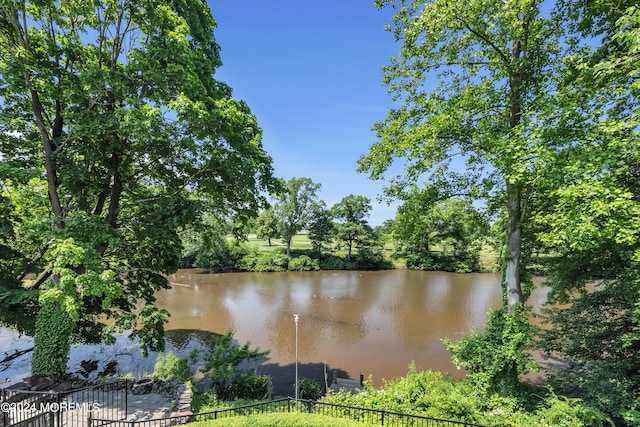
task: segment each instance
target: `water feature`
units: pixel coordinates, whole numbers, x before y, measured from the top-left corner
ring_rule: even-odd
[[[501,306],[500,274],[461,274],[402,270],[380,271],[344,271],[206,274],[193,270],[181,270],[169,277],[173,287],[158,293],[158,304],[172,313],[167,327],[171,349],[188,350],[193,340],[209,332],[223,334],[231,330],[240,343],[250,341],[254,347],[270,351],[269,357],[260,367],[260,371],[278,377],[282,383],[293,383],[296,344],[294,314],[300,315],[298,347],[301,376],[323,377],[324,365],[328,366],[329,376],[334,369],[342,376],[358,378],[360,374],[372,375],[377,382],[406,374],[409,363],[414,362],[419,369],[443,370],[458,378],[464,375],[452,365],[450,355],[441,342],[442,337],[456,341],[472,330],[482,328],[487,318],[487,311]],[[535,306],[543,302],[544,292],[533,294],[531,302]],[[153,369],[151,362],[135,369],[141,371]]]

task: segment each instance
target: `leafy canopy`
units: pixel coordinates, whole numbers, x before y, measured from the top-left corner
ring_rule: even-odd
[[[205,1],[153,0],[84,2],[76,0],[0,1],[0,172],[2,251],[10,255],[0,267],[0,321],[33,333],[33,318],[38,316],[40,301],[62,306],[74,322],[75,340],[108,340],[114,331],[132,330],[140,337],[143,348],[162,349],[162,328],[168,314],[154,305],[156,289],[169,285],[164,275],[176,271],[182,245],[178,233],[183,226],[198,221],[204,210],[221,217],[250,218],[265,204],[265,195],[280,187],[273,177],[270,157],[264,152],[256,119],[244,102],[234,99],[230,88],[213,77],[220,64],[219,47],[212,33],[216,24]],[[25,282],[28,273],[36,279]]]

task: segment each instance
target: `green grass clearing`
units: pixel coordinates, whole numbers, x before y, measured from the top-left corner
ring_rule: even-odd
[[[232,427],[282,427],[286,426],[307,427],[364,427],[377,425],[339,418],[316,414],[301,413],[293,412],[286,412],[282,413],[275,413],[228,417],[212,420],[186,424],[190,427],[215,427],[219,426]]]

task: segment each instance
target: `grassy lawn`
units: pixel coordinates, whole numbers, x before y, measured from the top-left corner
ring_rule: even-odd
[[[255,234],[250,234],[247,243],[250,247],[255,247],[262,251],[270,251],[279,248],[286,249],[286,242],[282,239],[271,239],[271,245],[270,247],[267,240],[258,239]],[[291,250],[300,250],[307,251],[312,249],[311,242],[306,234],[299,234],[294,236],[291,243]]]
[[[267,240],[260,239],[254,234],[249,234],[247,244],[251,248],[256,248],[262,252],[266,252],[274,250],[278,248],[282,249],[286,249],[286,242],[281,239],[271,239],[271,245],[269,245]],[[491,248],[485,245],[480,254],[480,263],[484,271],[496,271],[497,267],[498,254]],[[307,253],[312,250],[312,246],[307,234],[297,234],[292,240],[291,249],[294,253],[294,257],[296,251]],[[389,240],[384,243],[383,253],[389,260],[394,253],[396,248],[393,241]],[[329,253],[335,255],[346,256],[347,252],[347,248],[343,246],[341,247],[336,245],[330,250],[325,248],[322,253]],[[397,268],[402,268],[404,264],[402,260],[395,261]],[[433,246],[432,250],[436,252],[441,249]],[[357,249],[353,248],[353,254],[357,254]]]
[[[308,427],[353,427],[372,426],[375,424],[371,424],[316,414],[289,412],[273,413],[231,417],[214,420],[198,422],[187,424],[190,427],[215,427],[219,426],[232,427],[274,427],[285,426]]]
[[[250,234],[247,243],[249,247],[255,247],[262,251],[270,251],[277,248],[286,248],[286,242],[281,239],[271,239],[271,245],[270,247],[268,241],[257,238],[255,234]],[[295,235],[292,240],[291,249],[294,250],[311,250],[312,248],[311,242],[306,234]]]

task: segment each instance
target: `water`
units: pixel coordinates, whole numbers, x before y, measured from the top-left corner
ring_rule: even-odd
[[[206,333],[223,334],[231,330],[240,343],[248,342],[262,350],[270,350],[269,358],[261,363],[258,371],[277,378],[276,389],[280,394],[291,394],[294,381],[296,346],[294,314],[299,314],[298,337],[297,345],[300,375],[323,381],[325,368],[329,381],[335,372],[342,377],[372,376],[376,383],[406,374],[408,365],[413,362],[418,368],[444,371],[459,379],[464,374],[451,363],[451,356],[442,343],[442,337],[455,342],[474,329],[481,329],[486,321],[488,311],[501,306],[500,275],[491,273],[465,274],[403,270],[377,271],[345,271],[205,274],[192,270],[181,270],[168,278],[174,286],[158,293],[158,304],[172,314],[166,328],[170,339],[169,349],[185,355],[191,347],[206,339]],[[128,359],[134,358],[127,339],[119,339],[120,350],[99,350],[96,354],[116,353],[120,363],[120,369],[129,369],[139,374],[153,369],[153,358],[127,368]],[[543,294],[534,294],[532,302],[538,306],[543,298]],[[0,349],[10,344],[0,335]],[[75,359],[89,358],[86,352],[79,356],[76,348]]]
[[[333,370],[352,378],[372,376],[379,381],[405,375],[409,364],[413,362],[420,369],[443,370],[457,377],[464,375],[451,364],[451,356],[440,340],[446,338],[456,341],[471,330],[482,328],[487,318],[487,311],[501,306],[500,276],[496,274],[459,274],[402,270],[368,272],[348,271],[312,272],[203,274],[191,271],[181,271],[170,277],[173,287],[158,294],[158,303],[172,313],[168,328],[206,330],[221,334],[231,330],[240,342],[250,341],[254,346],[271,351],[262,372],[290,377],[295,361],[295,329],[294,314],[299,314],[298,357],[302,374],[322,379],[325,364],[331,377]]]

